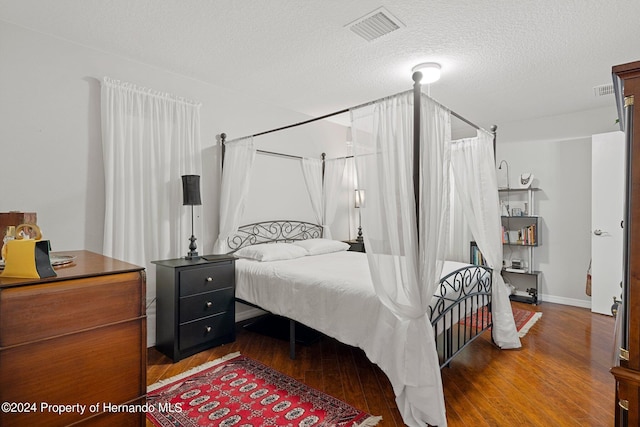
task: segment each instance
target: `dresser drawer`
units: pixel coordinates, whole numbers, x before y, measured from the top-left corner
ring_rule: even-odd
[[[142,275],[138,272],[109,275],[3,289],[0,293],[0,347],[9,346],[55,336],[76,332],[107,324],[140,317],[144,315],[144,291],[141,285]]]
[[[90,405],[103,402],[117,404],[131,401],[145,395],[146,389],[146,331],[144,319],[110,325],[87,331],[13,347],[0,351],[0,402],[41,402]],[[53,412],[19,413],[0,413],[0,426],[65,426],[95,414],[87,410],[84,414],[74,411],[59,415]]]
[[[197,319],[210,316],[231,309],[230,305],[234,304],[234,289],[230,287],[221,290],[180,298],[179,319],[180,323],[188,322]]]
[[[196,268],[190,268],[179,272],[180,292],[181,297],[228,287],[232,287],[235,282],[235,270],[233,262],[225,262]]]
[[[234,311],[220,313],[200,320],[180,325],[179,349],[182,350],[199,345],[231,333],[234,329]]]

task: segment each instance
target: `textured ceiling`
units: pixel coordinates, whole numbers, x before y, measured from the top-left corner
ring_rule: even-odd
[[[419,62],[434,61],[442,63],[443,78],[430,87],[432,97],[482,126],[602,107],[614,103],[612,95],[596,98],[592,87],[611,82],[611,66],[640,59],[640,36],[636,30],[640,17],[640,0],[389,0],[383,3],[366,0],[267,0],[0,0],[1,20],[185,75],[311,116],[317,116],[411,88],[411,67]],[[406,26],[369,43],[345,26],[382,5]]]

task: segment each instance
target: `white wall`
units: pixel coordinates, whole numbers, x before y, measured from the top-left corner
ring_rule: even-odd
[[[104,52],[82,46],[0,21],[0,181],[2,185],[0,196],[0,212],[13,210],[38,212],[38,222],[55,252],[82,249],[102,253],[104,210],[104,182],[100,122],[100,80],[105,76],[202,102],[201,123],[203,175],[201,179],[203,206],[195,210],[203,219],[203,230],[195,229],[200,253],[211,252],[218,230],[218,203],[220,168],[218,134],[226,132],[230,139],[308,119],[303,115],[238,95],[222,88]],[[322,150],[335,156],[344,155],[345,127],[333,124],[318,125],[322,138],[306,141],[282,134],[278,138],[278,145],[267,149],[287,151],[293,154],[317,157]],[[283,209],[280,215],[309,217],[300,194],[296,203],[278,202]],[[149,344],[155,343],[155,306],[151,305],[148,311]],[[155,274],[152,267],[147,270],[147,297],[150,302],[155,296]],[[269,195],[257,191],[252,203],[258,206],[270,206]],[[281,167],[267,166],[263,176],[278,175]],[[168,259],[186,254],[189,243],[186,235],[183,253],[169,254]]]
[[[211,249],[217,233],[220,162],[216,135],[225,131],[230,139],[308,119],[303,115],[238,95],[222,88],[117,56],[38,33],[0,21],[0,181],[3,185],[0,195],[0,211],[18,210],[38,212],[38,222],[55,251],[82,249],[101,252],[104,215],[104,185],[100,125],[100,78],[107,76],[202,102],[203,177],[202,182],[203,205],[198,212],[204,219],[203,231],[195,229],[201,254]],[[589,231],[590,211],[590,138],[592,134],[614,130],[615,109],[613,99],[611,108],[519,123],[501,124],[498,130],[498,159],[509,160],[513,179],[517,171],[531,171],[537,176],[541,189],[539,211],[543,218],[543,245],[538,250],[539,268],[543,271],[542,296],[545,300],[583,305],[590,303],[583,290],[590,249]],[[260,158],[245,219],[250,222],[273,216],[297,216],[304,221],[314,218],[301,186],[302,176],[286,159]],[[330,158],[345,155],[346,128],[333,124],[317,124],[318,128],[297,128],[255,140],[260,148],[316,158],[323,150]],[[332,233],[339,239],[353,236],[353,216],[338,214]],[[154,272],[148,270],[148,299],[155,297]],[[149,342],[154,341],[154,305],[149,308]],[[289,184],[289,189],[274,192],[269,179]],[[341,211],[349,210],[349,194],[341,197]],[[185,235],[184,254],[189,245]]]
[[[541,245],[535,249],[536,269],[542,271],[540,297],[544,301],[587,307],[591,305],[590,298],[585,293],[586,274],[591,254],[591,134],[617,130],[615,102],[611,95],[611,107],[559,116],[543,118],[524,122],[501,124],[498,129],[497,161],[506,160],[509,164],[509,176],[511,184],[524,172],[532,172],[536,178],[535,185],[542,189],[536,193],[536,211],[542,218],[539,232]],[[509,257],[509,248],[505,246],[505,258]]]

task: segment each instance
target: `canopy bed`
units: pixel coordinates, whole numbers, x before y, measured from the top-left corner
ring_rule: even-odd
[[[247,193],[249,177],[238,172],[251,167],[255,153],[252,136],[226,142],[222,133],[224,162],[221,195],[220,233],[213,250],[217,253],[233,252],[243,258],[237,264],[237,296],[243,300],[302,323],[348,344],[361,347],[371,361],[379,365],[391,381],[400,413],[408,426],[447,425],[439,367],[449,362],[456,352],[482,332],[484,328],[458,321],[487,304],[492,312],[492,338],[500,348],[520,348],[506,287],[499,273],[502,260],[499,211],[494,154],[495,134],[483,130],[422,93],[419,73],[415,73],[413,90],[318,118],[274,130],[280,130],[347,112],[351,115],[357,181],[367,190],[367,205],[361,211],[367,254],[347,252],[335,247],[338,242],[327,239],[328,220],[333,213],[323,202],[314,207],[319,225],[288,221],[273,221],[241,227],[243,203]],[[472,233],[487,261],[487,267],[453,264],[444,261],[449,223],[449,199],[454,181]],[[304,173],[308,188],[326,200],[327,176],[318,188],[316,171],[336,163],[324,160]],[[477,128],[477,137],[451,141],[451,119],[452,115]],[[316,176],[310,186],[307,176]]]

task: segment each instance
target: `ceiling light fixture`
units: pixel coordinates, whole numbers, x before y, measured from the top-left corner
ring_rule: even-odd
[[[421,84],[429,84],[435,82],[439,80],[441,75],[441,65],[437,63],[433,62],[428,62],[419,64],[413,67],[412,73],[419,72],[422,74]]]

